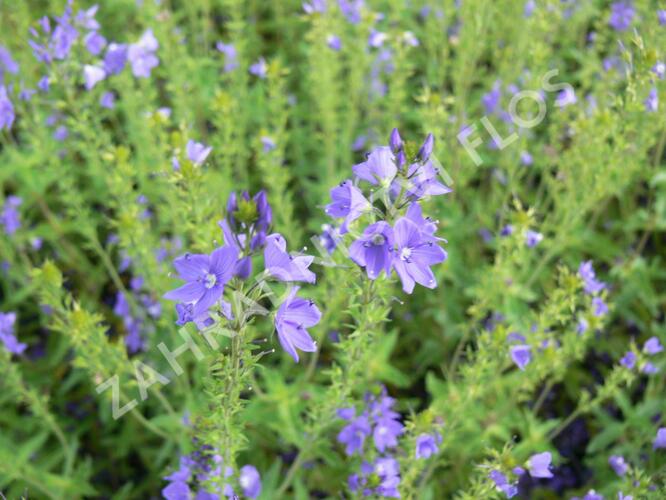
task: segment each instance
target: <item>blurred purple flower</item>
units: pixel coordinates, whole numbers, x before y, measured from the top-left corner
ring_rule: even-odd
[[[98,66],[88,65],[84,65],[83,70],[83,74],[85,85],[86,90],[90,91],[98,83],[106,78],[106,73],[103,68]]]
[[[644,102],[645,108],[647,112],[654,112],[658,111],[659,103],[658,93],[656,87],[652,87],[649,92],[648,96]]]
[[[6,348],[10,353],[19,355],[23,353],[27,347],[27,344],[18,342],[14,331],[16,319],[16,312],[10,312],[8,313],[0,313],[0,339]]]
[[[85,36],[84,41],[86,48],[91,55],[99,55],[106,45],[107,41],[103,36],[96,31],[91,31]]]
[[[342,43],[340,38],[336,35],[328,35],[326,40],[327,42],[327,46],[331,49],[335,51],[340,51],[342,47]]]
[[[619,477],[625,475],[628,469],[628,465],[625,461],[624,457],[617,455],[613,455],[609,457],[608,463]]]
[[[543,240],[543,236],[541,233],[531,230],[527,230],[525,233],[525,243],[527,247],[532,248],[536,246]]]
[[[550,471],[551,463],[551,452],[544,452],[532,455],[528,461],[528,468],[531,476],[535,478],[552,478],[554,474]]]
[[[8,96],[6,87],[0,85],[0,130],[5,129],[10,130],[13,124],[15,117],[14,107],[11,101]]]
[[[268,67],[266,61],[262,56],[257,61],[250,66],[249,72],[254,75],[261,79],[265,79],[268,71]]]
[[[108,45],[104,59],[104,68],[107,74],[111,75],[120,73],[124,68],[126,64],[128,52],[128,45],[123,44],[112,43]]]
[[[658,429],[656,436],[653,442],[653,449],[665,449],[666,447],[666,427],[662,427]]]
[[[104,93],[103,93],[100,98],[100,105],[104,108],[109,109],[113,109],[115,104],[115,97],[113,93],[114,92],[108,91]]]
[[[0,213],[0,222],[4,227],[5,232],[8,236],[12,236],[21,226],[20,215],[18,208],[22,203],[22,198],[12,195],[7,197]]]
[[[159,60],[155,53],[159,47],[159,42],[155,37],[151,29],[147,29],[141,37],[138,42],[130,45],[127,50],[127,58],[131,65],[133,75],[138,78],[149,78],[152,70],[159,65]]]
[[[256,468],[251,465],[245,465],[240,469],[239,484],[243,490],[243,494],[247,497],[254,499],[258,497],[261,492],[262,486],[260,476]]]
[[[437,453],[441,439],[440,435],[424,434],[419,435],[416,440],[416,444],[415,457],[418,459],[426,459],[433,455]]]
[[[625,367],[629,369],[633,369],[636,363],[637,358],[636,354],[632,351],[628,351],[620,360],[620,364]]]
[[[627,30],[631,25],[635,12],[631,2],[622,0],[621,1],[617,1],[611,5],[611,14],[609,20],[609,24],[614,30],[622,32]]]
[[[663,351],[664,349],[659,340],[655,335],[646,341],[643,347],[643,352],[649,355],[653,355]]]
[[[211,152],[213,147],[189,139],[186,145],[186,153],[189,160],[195,165],[199,166],[204,163]]]

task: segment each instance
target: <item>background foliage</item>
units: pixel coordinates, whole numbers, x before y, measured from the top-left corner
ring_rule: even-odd
[[[344,424],[334,413],[339,407],[362,406],[364,393],[384,383],[407,427],[399,448],[403,498],[503,498],[488,477],[490,467],[508,472],[537,452],[551,451],[554,464],[552,479],[519,479],[522,498],[570,498],[593,489],[611,499],[620,491],[638,498],[666,498],[666,453],[651,446],[658,429],[664,426],[664,358],[649,357],[657,373],[644,373],[643,342],[654,335],[666,343],[666,224],[665,121],[663,111],[650,112],[645,103],[652,88],[662,97],[665,86],[652,67],[665,56],[666,28],[658,23],[658,2],[636,0],[628,30],[611,27],[612,5],[600,0],[538,0],[527,16],[525,3],[513,0],[365,1],[358,23],[348,21],[337,2],[329,1],[325,13],[306,14],[300,1],[177,0],[105,0],[95,15],[107,40],[133,44],[150,28],[159,42],[159,64],[148,78],[135,78],[128,68],[86,91],[81,66],[96,60],[79,42],[68,58],[48,66],[36,60],[28,44],[29,31],[43,15],[61,16],[65,1],[0,1],[0,44],[9,50],[21,71],[3,76],[17,116],[11,130],[0,130],[0,197],[21,196],[19,230],[0,236],[1,312],[17,312],[16,337],[29,346],[21,356],[0,349],[0,489],[7,498],[147,498],[159,496],[166,475],[222,422],[231,426],[237,465],[252,463],[262,473],[262,498],[339,497],[360,461],[348,458],[335,438]],[[173,287],[171,259],[185,252],[208,252],[223,239],[219,226],[230,191],[266,189],[274,214],[274,229],[286,236],[291,248],[312,247],[311,237],[321,233],[328,193],[374,145],[385,144],[393,126],[414,143],[433,132],[436,156],[452,180],[453,193],[427,202],[428,213],[438,218],[450,259],[434,268],[440,286],[405,295],[394,280],[378,280],[370,302],[360,271],[337,253],[337,267],[313,265],[319,280],[308,291],[325,315],[312,332],[319,350],[295,363],[277,345],[270,320],[252,323],[244,363],[251,366],[237,382],[236,408],[214,399],[228,388],[215,366],[223,370],[230,340],[217,351],[206,350],[203,362],[189,353],[179,357],[186,374],[150,388],[149,397],[121,419],[112,419],[110,391],[98,395],[96,385],[118,374],[123,402],[139,396],[133,363],[138,360],[165,374],[174,374],[156,345],[180,345],[173,304],[160,298]],[[557,68],[553,81],[572,84],[578,102],[558,106],[558,93],[544,92],[547,117],[505,149],[493,148],[480,119],[486,115],[503,137],[516,128],[501,119],[515,88],[539,91],[544,73]],[[127,292],[138,275],[144,280],[131,305],[138,310],[141,294],[163,302],[160,317],[143,316],[144,350],[129,354],[125,346],[126,326],[114,310],[118,291]],[[593,260],[610,312],[597,317],[576,273],[585,260]],[[507,336],[514,331],[529,337],[533,357],[523,372],[512,363]],[[426,460],[414,458],[414,437],[435,427],[443,438],[436,455]],[[477,166],[456,138],[463,126],[475,124],[482,164]],[[185,143],[191,138],[213,147],[202,167],[185,161]],[[215,48],[219,41],[235,44],[238,68],[224,70],[230,58]],[[21,102],[20,88],[33,88],[47,75],[51,88]],[[607,463],[610,455],[622,455],[631,468],[621,477]],[[483,98],[497,84],[501,89],[498,106],[491,114]],[[618,363],[630,348],[640,356],[636,368],[629,370]],[[524,243],[525,230],[541,232],[544,240],[532,249]],[[262,56],[268,64],[265,79],[247,71]],[[110,90],[116,97],[114,109],[102,108],[99,98]],[[367,44],[373,30],[387,34],[380,48]],[[340,37],[341,50],[329,47],[329,35]],[[584,334],[577,331],[581,317],[590,323]],[[514,233],[500,235],[508,223]]]

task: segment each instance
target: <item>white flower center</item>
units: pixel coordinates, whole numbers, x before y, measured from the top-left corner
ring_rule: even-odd
[[[412,251],[411,248],[406,247],[402,249],[400,253],[400,258],[405,261],[407,261],[410,259]]]
[[[209,273],[205,276],[204,285],[207,289],[211,289],[216,284],[217,280],[217,278],[215,274]]]

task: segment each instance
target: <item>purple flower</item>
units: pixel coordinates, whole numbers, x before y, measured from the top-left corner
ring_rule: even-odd
[[[524,166],[531,166],[533,163],[533,158],[531,154],[529,152],[523,151],[520,156],[521,162]]]
[[[434,149],[434,135],[430,132],[426,137],[418,152],[417,151],[417,156],[418,160],[422,163],[426,163],[429,159]]]
[[[155,53],[160,46],[151,29],[147,29],[138,42],[130,45],[127,51],[127,58],[131,65],[133,75],[138,78],[149,78],[151,74],[152,69],[159,65],[159,60]]]
[[[303,255],[291,256],[286,250],[286,240],[281,234],[275,233],[267,237],[264,252],[265,267],[269,274],[278,280],[287,282],[300,281],[311,283],[315,283],[316,279],[316,275],[308,269],[314,260],[314,256]]]
[[[90,91],[98,83],[106,78],[106,73],[103,68],[98,66],[88,65],[84,65],[83,70],[83,74],[85,82],[85,86],[86,90]]]
[[[57,141],[62,142],[69,136],[69,132],[68,128],[64,125],[59,125],[55,130],[53,134],[53,138]]]
[[[663,79],[666,74],[666,66],[665,62],[657,61],[652,68],[652,70],[659,79]]]
[[[94,5],[86,10],[80,10],[77,14],[75,18],[75,23],[79,26],[85,29],[92,30],[98,30],[100,27],[99,23],[94,19],[98,9],[98,5]]]
[[[375,461],[374,468],[374,472],[379,478],[380,482],[374,491],[379,497],[400,498],[399,492],[397,488],[400,482],[399,469],[399,463],[392,457],[380,457]]]
[[[384,221],[380,221],[367,227],[361,237],[352,243],[349,250],[349,257],[357,264],[362,267],[365,267],[368,277],[372,280],[376,279],[382,270],[386,272],[387,276],[390,275],[393,251],[393,230],[388,223]]]
[[[578,321],[576,329],[577,333],[581,335],[587,331],[589,327],[589,323],[588,322],[585,318],[581,317]]]
[[[644,102],[645,108],[647,112],[654,112],[658,111],[659,101],[657,89],[654,86],[650,91],[647,97]]]
[[[164,499],[169,500],[187,500],[191,498],[191,494],[190,489],[187,483],[183,481],[176,480],[169,483],[162,491],[162,495]]]
[[[514,345],[510,347],[510,353],[512,360],[520,370],[524,370],[526,366],[530,363],[531,359],[531,346],[522,344],[524,345]]]
[[[527,230],[525,233],[525,243],[528,248],[532,248],[536,246],[543,240],[543,236],[541,233],[531,230]]]
[[[342,47],[342,42],[340,38],[336,35],[328,35],[326,40],[327,42],[327,46],[331,49],[335,51],[340,51]]]
[[[18,342],[14,332],[14,327],[16,320],[16,313],[12,312],[7,313],[0,313],[0,340],[8,351],[13,354],[19,355],[23,353],[27,347],[26,344]]]
[[[238,255],[237,249],[231,246],[224,246],[213,251],[211,255],[201,254],[187,254],[174,260],[174,266],[179,274],[180,279],[185,280],[186,284],[165,294],[164,298],[194,305],[193,310],[193,316],[198,317],[204,313],[221,298],[224,290],[224,285],[231,279]]]
[[[346,180],[330,191],[332,202],[326,206],[325,210],[328,215],[335,218],[346,218],[340,228],[340,234],[344,234],[348,232],[348,225],[373,208],[370,202],[365,198],[360,190],[352,184],[351,180]]]
[[[254,75],[261,79],[265,79],[267,75],[268,67],[266,62],[264,58],[260,57],[257,61],[250,66],[249,72]]]
[[[577,100],[573,87],[567,86],[566,88],[559,92],[555,101],[555,106],[562,108],[575,104]]]
[[[275,317],[275,325],[280,343],[285,351],[292,356],[295,361],[299,361],[297,349],[306,352],[316,352],[316,344],[308,333],[307,328],[314,326],[318,323],[321,317],[321,313],[313,302],[302,298],[296,297],[299,287],[293,287],[287,298],[280,306]]]
[[[606,288],[606,283],[597,280],[595,272],[593,268],[592,262],[591,260],[580,263],[578,270],[578,274],[584,283],[584,289],[587,294],[592,295],[596,294]]]
[[[338,244],[340,240],[340,234],[337,228],[328,224],[322,224],[322,233],[319,237],[319,242],[324,249],[330,254],[334,251]]]
[[[613,455],[609,457],[608,462],[618,476],[624,476],[628,469],[628,466],[623,457],[618,455]]]
[[[195,165],[199,166],[203,164],[213,148],[202,143],[196,142],[192,140],[188,140],[186,147],[186,151],[188,159]]]
[[[262,144],[264,153],[265,152],[269,152],[274,150],[276,146],[276,144],[274,140],[270,137],[266,136],[261,136],[260,140]]]
[[[72,47],[78,36],[78,32],[70,23],[70,16],[68,10],[58,20],[57,25],[52,34],[51,41],[51,46],[54,58],[60,60],[66,59],[68,56]]]
[[[524,17],[527,18],[531,17],[536,7],[536,3],[535,0],[529,0],[525,3],[524,7],[523,12]]]
[[[224,54],[225,58],[224,71],[226,73],[230,72],[239,67],[237,55],[237,50],[233,44],[226,44],[222,42],[218,42],[216,45],[217,50]]]
[[[662,26],[666,25],[666,10],[658,10],[657,13],[659,24]]]
[[[115,104],[115,97],[113,93],[114,92],[108,91],[101,95],[100,100],[100,102],[99,100],[101,106],[107,109],[113,109]]]
[[[127,45],[123,44],[111,43],[107,48],[104,60],[104,68],[107,74],[112,75],[120,73],[124,68],[127,60],[128,50]]]
[[[360,23],[361,19],[361,11],[364,6],[364,0],[338,0],[338,5],[343,15],[350,23],[355,24]]]
[[[442,439],[438,436],[434,436],[430,434],[425,434],[425,433],[418,436],[416,442],[416,446],[415,455],[417,459],[426,459],[433,455],[437,453],[439,446],[439,441]]]
[[[517,485],[509,483],[507,478],[504,474],[497,470],[492,470],[488,476],[495,484],[498,491],[504,492],[507,498],[511,498],[518,493]]]
[[[651,375],[659,372],[659,368],[657,368],[654,364],[650,362],[646,362],[641,368],[641,372],[648,375]]]
[[[660,343],[659,339],[657,337],[653,336],[645,342],[643,348],[643,352],[649,355],[653,355],[663,351],[663,347]]]
[[[8,196],[0,213],[0,223],[4,226],[5,232],[8,236],[12,236],[21,226],[20,215],[18,208],[22,203],[22,199],[20,197],[12,195],[13,196]]]
[[[9,50],[4,47],[0,45],[0,80],[2,80],[4,76],[5,71],[12,74],[17,74],[19,70],[19,66],[13,59]]]
[[[629,369],[633,369],[636,363],[637,358],[636,354],[632,351],[628,351],[620,360],[620,364],[624,366]]]
[[[615,30],[620,32],[625,31],[629,28],[632,22],[634,14],[634,9],[630,2],[626,1],[617,1],[611,5],[611,13],[609,21],[609,25]]]
[[[378,184],[388,186],[394,178],[397,172],[397,168],[395,162],[395,158],[390,147],[382,146],[372,151],[365,162],[360,163],[352,167],[354,174],[360,179],[367,181],[374,185]]]
[[[551,461],[551,452],[543,452],[531,456],[528,462],[528,468],[531,476],[535,478],[552,478],[554,474],[550,471]]]
[[[585,495],[582,500],[604,500],[604,497],[600,494],[599,494],[594,490],[593,489],[588,491]]]
[[[373,29],[370,34],[368,38],[368,45],[373,48],[378,48],[382,46],[388,37],[385,33],[378,31]]]
[[[89,53],[93,55],[98,55],[103,49],[106,45],[107,41],[103,36],[96,31],[92,31],[87,34],[84,39],[84,42]]]
[[[376,420],[376,424],[373,433],[373,440],[377,450],[382,453],[388,448],[393,448],[397,446],[398,442],[398,438],[403,432],[403,426],[399,421],[395,419],[395,412],[391,412]]]
[[[662,427],[658,429],[656,436],[653,442],[653,449],[662,449],[666,448],[666,427]]]
[[[239,484],[243,490],[243,494],[248,497],[254,499],[260,495],[262,487],[260,476],[256,468],[251,465],[245,465],[240,469]]]
[[[19,99],[23,101],[30,101],[35,94],[36,94],[36,90],[27,88],[24,88],[22,84],[19,93]]]
[[[326,13],[326,0],[310,0],[310,2],[303,2],[302,6],[305,13],[310,15],[316,13]]]
[[[48,76],[43,76],[38,82],[37,86],[39,90],[45,93],[49,91],[50,83]]]
[[[501,85],[499,81],[496,81],[491,90],[483,95],[481,99],[482,105],[484,106],[486,114],[493,114],[496,110],[499,104],[501,97]]]
[[[411,200],[415,201],[428,196],[436,196],[450,193],[452,190],[438,180],[438,169],[434,167],[431,161],[427,161],[423,163],[417,161],[409,166],[406,175],[407,179],[397,178],[393,183],[391,187],[391,194],[397,197],[402,190],[404,190],[407,198]]]
[[[345,452],[349,457],[358,451],[361,452],[366,438],[371,434],[371,428],[368,417],[365,413],[355,418],[351,417],[345,419],[350,421],[340,432],[337,437],[338,442],[345,445]],[[348,414],[344,416],[349,416]]]
[[[412,293],[416,282],[431,289],[437,286],[434,275],[430,269],[432,265],[440,263],[446,260],[447,256],[446,252],[423,234],[416,225],[408,217],[403,217],[396,222],[394,229],[394,235],[396,247],[396,254],[393,260],[393,266],[402,282],[403,290],[407,293]]]
[[[609,310],[608,307],[603,300],[599,297],[595,297],[592,299],[593,313],[597,317],[607,314]]]
[[[7,90],[5,86],[0,85],[0,130],[4,129],[10,130],[15,118],[15,114],[13,105],[7,94]]]

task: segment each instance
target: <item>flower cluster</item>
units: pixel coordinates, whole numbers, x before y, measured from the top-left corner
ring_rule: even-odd
[[[101,26],[95,18],[98,10],[97,5],[74,12],[71,0],[69,0],[62,14],[52,20],[46,16],[40,19],[36,27],[31,27],[29,31],[30,37],[28,43],[35,58],[44,65],[45,72],[36,85],[39,92],[48,93],[54,80],[62,80],[63,72],[77,81],[81,79],[85,90],[90,91],[102,81],[113,75],[120,74],[129,63],[133,75],[137,78],[149,78],[152,70],[160,64],[156,53],[160,45],[151,29],[146,30],[137,42],[131,44],[110,42],[100,33]],[[20,68],[12,58],[8,50],[0,46],[0,129],[11,129],[15,119],[15,109],[10,96],[12,87],[5,84],[4,77],[6,73],[17,74]],[[69,136],[66,125],[58,124],[61,117],[56,113],[48,118],[47,125],[55,127],[53,137],[60,142]],[[115,98],[113,91],[106,91],[99,98],[100,106],[113,109]],[[26,101],[30,100],[37,90],[26,88],[21,83],[17,98]],[[64,61],[69,62],[56,70],[56,65]]]
[[[326,206],[326,213],[333,218],[342,219],[339,231],[341,235],[349,233],[354,222],[362,218],[373,219],[349,247],[349,256],[354,262],[365,270],[369,279],[376,280],[383,271],[388,277],[394,269],[406,293],[412,293],[416,283],[428,288],[436,288],[436,279],[430,267],[446,260],[447,254],[438,244],[444,240],[436,236],[437,222],[422,214],[421,202],[428,197],[445,194],[452,191],[438,179],[439,172],[432,154],[435,139],[430,133],[416,154],[411,146],[403,142],[397,129],[393,129],[388,146],[381,146],[370,152],[366,161],[352,167],[357,181],[346,180],[331,190],[332,202]],[[360,184],[373,187],[367,197],[361,189]],[[374,200],[380,200],[378,207]]]
[[[361,490],[366,497],[372,494],[388,497],[397,497],[397,486],[400,480],[398,462],[388,454],[388,450],[395,448],[398,444],[398,439],[404,430],[403,424],[399,421],[400,415],[392,409],[396,401],[387,395],[386,390],[383,386],[379,395],[366,394],[364,399],[365,407],[360,414],[356,416],[356,409],[352,407],[338,410],[337,415],[348,423],[338,434],[337,441],[345,446],[345,453],[349,456],[356,454],[366,457],[372,455],[381,454],[371,463],[364,459],[359,474],[354,474],[349,477],[349,486],[351,491]],[[374,450],[364,450],[365,439],[371,436],[374,444]],[[423,443],[417,449],[417,455],[420,449],[425,457],[427,443]]]
[[[211,254],[187,254],[173,260],[180,279],[187,283],[167,293],[164,298],[180,302],[176,307],[179,326],[192,321],[201,329],[211,326],[220,321],[236,319],[230,303],[224,299],[225,288],[239,292],[241,284],[253,275],[253,258],[263,250],[264,271],[255,274],[255,282],[269,277],[282,282],[298,282],[315,283],[316,276],[309,268],[314,257],[305,255],[293,255],[288,253],[286,239],[278,233],[268,234],[272,220],[272,211],[263,190],[252,197],[245,192],[238,196],[233,192],[228,200],[226,217],[219,223],[224,236],[225,245],[215,249]],[[293,286],[276,312],[274,322],[281,345],[298,363],[299,358],[297,350],[313,353],[317,346],[306,329],[319,323],[322,314],[313,302],[296,296],[299,287]]]
[[[224,476],[225,480],[232,482],[234,472],[232,467],[223,467],[223,458],[209,446],[203,446],[198,450],[188,455],[181,456],[179,469],[164,477],[168,484],[162,491],[163,498],[170,500],[188,500],[194,497],[198,500],[216,500],[220,498],[220,492],[224,497],[235,499],[239,498],[232,485],[226,482],[218,493],[210,493],[205,485],[211,479]],[[240,468],[237,480],[244,497],[253,499],[258,497],[261,492],[262,487],[260,475],[255,467],[251,465],[246,465]]]
[[[161,304],[143,289],[144,280],[141,276],[137,276],[131,279],[129,292],[118,291],[113,311],[122,321],[126,330],[126,335],[124,339],[128,352],[131,354],[144,350],[146,335],[152,332],[152,326],[148,322],[149,318],[156,319],[161,316]],[[128,300],[127,293],[131,294],[132,298]],[[133,309],[131,304],[135,304],[138,306]]]
[[[552,457],[550,452],[544,452],[532,455],[528,460],[526,466],[530,476],[533,478],[552,478],[551,463]],[[494,483],[496,489],[504,493],[507,498],[511,498],[518,494],[518,487],[517,482],[510,482],[506,474],[494,468],[488,475],[489,479]],[[520,477],[526,473],[523,467],[518,466],[513,468],[511,472],[516,476]]]
[[[607,288],[606,284],[596,279],[596,275],[591,261],[585,261],[580,264],[578,271],[579,276],[583,282],[585,294],[592,296],[593,315],[598,316],[602,316],[608,313],[608,307],[601,297],[599,295],[603,290]]]
[[[0,313],[0,339],[6,348],[10,353],[19,355],[23,353],[27,347],[27,345],[18,341],[14,331],[14,327],[16,320],[16,313],[12,312],[7,313]]]
[[[21,226],[20,214],[17,208],[22,204],[22,200],[19,196],[8,196],[0,214],[0,222],[4,227],[5,232],[8,236],[12,236]]]

